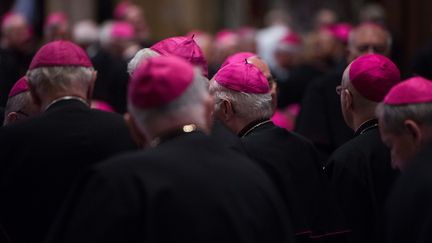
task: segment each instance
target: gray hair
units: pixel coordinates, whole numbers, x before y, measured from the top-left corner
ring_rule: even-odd
[[[133,58],[128,64],[127,70],[130,76],[131,76],[137,67],[145,60],[151,57],[158,56],[159,56],[159,53],[156,52],[149,48],[144,48],[137,52]]]
[[[191,117],[195,119],[204,120],[202,103],[208,96],[208,91],[206,87],[206,78],[201,73],[200,68],[195,68],[195,74],[194,79],[190,85],[182,95],[171,102],[165,105],[159,107],[147,109],[142,109],[134,106],[130,100],[128,102],[128,109],[131,114],[137,121],[140,129],[147,124],[154,120],[170,118],[168,119],[178,120],[175,118]]]
[[[392,132],[398,134],[404,131],[404,121],[409,119],[414,121],[419,124],[427,125],[428,126],[432,126],[432,103],[413,104],[394,106],[381,103],[378,106],[376,110],[377,117],[380,119],[380,123],[384,125],[384,129]]]
[[[215,100],[215,111],[219,110],[220,108],[221,101],[226,100],[230,101],[234,108],[237,115],[242,118],[248,120],[255,120],[265,118],[269,118],[273,115],[272,102],[272,98],[270,92],[265,94],[252,94],[243,92],[239,92],[231,90],[220,85],[219,85],[214,79],[210,81],[209,89],[210,93],[214,96]]]
[[[12,112],[16,112],[22,110],[30,101],[31,103],[31,98],[28,91],[26,91],[18,94],[12,97],[8,98],[5,108],[4,112],[4,116],[5,118],[3,124],[4,126],[6,123],[7,119],[6,119],[8,114]]]
[[[92,80],[94,68],[74,66],[54,66],[52,67],[42,67],[31,70],[27,72],[28,81],[31,87],[33,87],[38,94],[43,94],[47,92],[66,92],[72,89],[86,90],[89,86]]]

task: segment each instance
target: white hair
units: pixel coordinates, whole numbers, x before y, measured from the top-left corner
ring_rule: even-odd
[[[92,68],[76,66],[55,66],[51,67],[42,67],[31,70],[27,72],[27,76],[29,84],[33,87],[38,94],[41,95],[48,92],[67,92],[73,89],[77,89],[85,91],[91,83],[93,77],[93,73],[94,69]]]
[[[128,72],[130,76],[131,76],[137,67],[145,60],[155,56],[159,56],[159,53],[149,48],[143,48],[135,54],[135,55],[128,64],[127,69]]]
[[[377,117],[379,117],[381,125],[382,123],[385,129],[399,135],[403,131],[404,127],[404,121],[409,119],[415,121],[416,123],[432,127],[432,103],[412,104],[395,106],[391,105],[387,105],[382,103],[377,106],[376,113]]]
[[[186,117],[199,121],[201,124],[205,123],[205,119],[203,102],[208,96],[208,91],[206,87],[206,78],[201,73],[199,67],[194,69],[195,74],[194,79],[190,85],[182,95],[169,103],[159,107],[147,109],[143,109],[134,106],[130,100],[128,102],[128,109],[130,113],[136,120],[140,129],[145,132],[144,126],[160,119],[169,119],[174,121]]]
[[[215,100],[215,111],[219,110],[220,108],[221,101],[225,100],[229,101],[233,105],[236,115],[243,119],[250,120],[254,120],[266,118],[270,118],[273,114],[272,103],[272,98],[270,92],[263,94],[254,94],[234,91],[224,87],[219,84],[213,79],[210,82],[209,89],[210,93],[214,96]]]

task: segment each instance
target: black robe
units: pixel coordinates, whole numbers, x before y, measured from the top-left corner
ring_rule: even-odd
[[[252,158],[271,178],[288,206],[294,229],[298,242],[308,242],[312,239],[319,240],[332,240],[334,241],[344,239],[345,235],[348,231],[346,227],[339,211],[335,206],[334,196],[328,187],[328,181],[317,158],[317,153],[311,144],[298,135],[276,126],[270,121],[263,120],[254,122],[242,130],[239,135],[248,156]]]
[[[387,202],[386,213],[387,231],[387,243],[428,243],[432,242],[432,144],[428,144],[415,158],[397,180]]]
[[[35,242],[41,242],[75,178],[89,165],[100,161],[120,152],[136,148],[135,147],[124,121],[120,115],[90,109],[87,105],[77,100],[63,100],[54,104],[43,113],[38,116],[0,128],[0,224],[2,224],[14,243]]]
[[[390,190],[398,174],[398,171],[392,169],[391,164],[390,151],[383,143],[380,136],[377,119],[366,121],[356,132],[355,137],[335,151],[329,160],[326,170],[330,177],[332,185],[337,193],[339,204],[343,212],[352,231],[352,242],[382,242],[384,235],[383,230],[384,205]]]
[[[7,101],[9,92],[13,86],[20,78],[26,74],[29,65],[32,59],[32,54],[25,54],[15,50],[9,49],[0,49],[0,106],[3,107],[5,106]]]
[[[347,126],[343,118],[341,110],[340,97],[336,94],[335,89],[341,82],[343,69],[339,68],[312,82],[307,89],[302,100],[300,113],[296,120],[295,131],[309,139],[316,147],[320,154],[320,158],[323,162],[327,160],[331,153],[351,138],[353,134],[352,130]]]
[[[203,133],[195,131],[190,133],[173,132],[164,138],[160,144],[147,150],[123,155],[97,165],[80,182],[74,190],[48,236],[46,243],[85,243],[180,242],[201,243],[226,242],[241,243],[293,242],[285,207],[270,181],[264,173],[244,156],[231,150],[225,148]]]

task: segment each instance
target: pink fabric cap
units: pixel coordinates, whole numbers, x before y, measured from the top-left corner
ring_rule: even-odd
[[[234,54],[226,58],[226,60],[222,63],[221,68],[222,68],[230,64],[234,63],[245,62],[245,60],[251,57],[256,56],[257,56],[257,54],[250,52],[241,52]]]
[[[113,23],[111,27],[111,37],[117,39],[133,39],[135,36],[135,30],[133,26],[130,23],[121,21],[117,21]]]
[[[226,66],[220,69],[216,74],[214,78],[217,83],[224,87],[235,91],[249,93],[259,94],[263,94],[268,93],[270,89],[268,81],[264,75],[257,67],[252,64],[247,63],[245,59],[245,61],[240,63],[233,63]]]
[[[432,81],[419,76],[417,76],[406,80],[398,84],[391,89],[384,99],[384,103],[388,105],[401,105],[414,104],[427,103],[432,102]]]
[[[376,102],[381,102],[392,87],[400,82],[400,71],[392,61],[386,57],[378,54],[367,54],[356,59],[351,63],[349,73],[349,79],[354,87],[361,95],[369,100]]]
[[[159,56],[150,58],[143,62],[136,70],[131,77],[128,90],[129,101],[135,106],[142,109],[146,109],[158,107],[169,103],[182,95],[194,80],[194,69],[192,65],[183,59],[173,56]]]
[[[280,40],[280,44],[283,44],[293,46],[297,46],[301,45],[302,41],[300,36],[296,33],[295,32],[291,32],[286,35]]]
[[[119,20],[124,19],[124,18],[126,15],[128,9],[131,5],[131,3],[127,1],[120,1],[116,6],[113,13],[114,18],[119,19]]]
[[[157,52],[162,55],[172,55],[180,57],[201,68],[204,76],[208,78],[208,65],[203,53],[201,49],[192,37],[177,36],[179,37],[173,37],[160,41],[149,48]]]
[[[217,45],[232,45],[238,42],[238,34],[230,30],[225,29],[215,34],[215,41]]]
[[[62,66],[74,66],[91,67],[93,66],[86,52],[82,48],[75,44],[69,41],[60,40],[58,41],[54,41],[46,44],[40,48],[33,58],[31,63],[29,69],[30,70],[41,67]]]
[[[327,30],[337,39],[344,43],[347,43],[348,41],[349,35],[353,28],[351,24],[347,23],[339,23],[331,25],[330,25],[323,27]]]
[[[24,92],[29,91],[29,87],[27,82],[27,78],[25,76],[21,78],[20,78],[14,85],[10,91],[8,97],[10,98],[15,96],[19,94]]]
[[[47,27],[47,26],[56,25],[68,24],[68,19],[66,15],[62,12],[54,12],[50,14],[49,14],[46,19],[45,24],[44,26]]]

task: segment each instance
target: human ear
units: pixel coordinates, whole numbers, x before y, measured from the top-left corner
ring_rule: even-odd
[[[420,146],[421,146],[424,141],[423,136],[421,129],[417,123],[415,121],[411,120],[405,120],[404,122],[404,126],[412,140],[415,145],[419,147]]]

